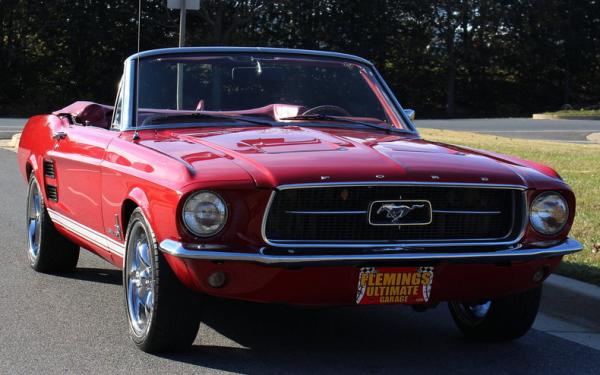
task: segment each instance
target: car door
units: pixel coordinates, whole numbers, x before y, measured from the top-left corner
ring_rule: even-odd
[[[54,148],[48,154],[50,160],[54,165],[56,188],[52,205],[61,215],[65,216],[74,227],[70,229],[86,239],[102,246],[105,237],[105,233],[102,216],[101,187],[102,186],[100,166],[109,143],[120,133],[96,126],[73,123],[64,125],[60,128],[54,130]]]

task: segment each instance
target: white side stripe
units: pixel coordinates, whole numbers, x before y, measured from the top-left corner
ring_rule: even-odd
[[[49,209],[47,210],[52,221],[79,236],[95,244],[108,251],[120,256],[124,255],[125,248],[124,245],[104,235],[67,217],[55,211]]]

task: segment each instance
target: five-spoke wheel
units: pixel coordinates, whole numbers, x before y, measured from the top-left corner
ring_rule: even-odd
[[[148,236],[142,224],[138,222],[131,231],[129,240],[133,242],[131,257],[129,255],[125,270],[127,279],[127,296],[129,317],[132,328],[138,335],[142,335],[147,329],[151,320],[154,308],[154,289],[155,285]]]
[[[28,199],[28,205],[27,210],[28,214],[27,218],[28,234],[28,255],[31,263],[35,263],[39,253],[40,249],[41,228],[42,228],[41,222],[42,214],[42,200],[39,189],[35,180],[35,178],[33,178]]]
[[[142,350],[149,352],[159,352],[185,350],[192,344],[197,334],[200,322],[199,297],[181,284],[158,249],[152,230],[141,209],[137,208],[132,214],[129,220],[126,238],[126,245],[125,264],[123,278],[125,293],[125,298],[131,337],[135,344]]]

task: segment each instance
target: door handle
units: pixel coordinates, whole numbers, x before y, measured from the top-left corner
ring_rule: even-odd
[[[54,133],[52,137],[54,140],[58,140],[65,139],[67,137],[67,133],[62,131],[60,131],[55,133]]]

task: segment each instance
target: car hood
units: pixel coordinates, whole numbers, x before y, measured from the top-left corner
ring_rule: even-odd
[[[197,178],[202,178],[204,166],[208,160],[226,159],[247,173],[259,187],[272,187],[286,184],[363,181],[400,181],[454,183],[477,183],[527,185],[527,175],[540,173],[493,155],[487,155],[477,151],[426,141],[413,134],[388,134],[384,132],[334,128],[288,126],[268,128],[204,128],[163,130],[153,133],[151,140],[144,136],[141,141],[146,146],[180,159],[195,169]]]

